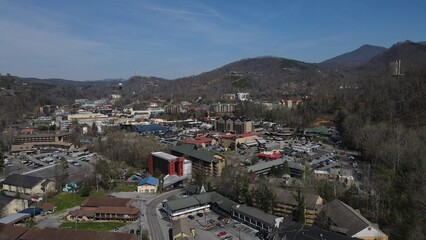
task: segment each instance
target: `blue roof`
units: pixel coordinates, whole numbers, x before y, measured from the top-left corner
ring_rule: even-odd
[[[158,124],[150,124],[146,125],[141,125],[137,127],[137,131],[140,133],[147,132],[152,132],[163,131],[167,131],[168,129],[168,128]]]
[[[143,185],[148,184],[153,186],[157,186],[157,185],[159,181],[157,178],[150,176],[148,177],[146,177],[142,179],[138,182],[138,185]]]
[[[38,215],[42,213],[43,211],[43,209],[41,208],[27,208],[23,210],[18,213],[24,213],[32,215],[31,216],[31,217],[35,217],[33,216]]]

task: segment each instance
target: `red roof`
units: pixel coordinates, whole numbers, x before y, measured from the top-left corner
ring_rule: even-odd
[[[28,229],[23,227],[19,226],[4,224],[0,223],[0,239],[19,239],[19,237],[23,235]]]
[[[87,239],[97,239],[120,240],[134,240],[138,239],[136,235],[125,233],[105,232],[84,230],[80,230],[61,228],[46,228],[42,229],[36,228],[26,228],[27,230],[19,239],[45,240],[55,240],[59,239],[64,240]],[[7,239],[16,239],[14,238],[4,238]]]
[[[119,214],[134,215],[139,213],[139,209],[138,208],[120,207],[100,207],[93,211],[97,214]]]
[[[256,134],[252,133],[243,133],[238,136],[240,137],[245,137],[258,136]]]
[[[82,216],[89,217],[93,217],[94,215],[94,209],[84,208],[79,208],[81,209],[77,209],[75,210],[69,211],[69,214],[74,217],[84,217]]]
[[[41,205],[41,207],[42,209],[46,211],[49,211],[54,209],[54,205],[52,203],[48,202],[44,203]]]
[[[197,140],[201,140],[206,142],[210,142],[214,140],[214,138],[210,138],[201,136],[198,136],[194,138]]]
[[[229,139],[234,138],[237,136],[234,134],[225,134],[227,135],[222,135],[219,137],[224,138],[228,138]]]
[[[195,137],[195,140],[191,139],[185,139],[181,141],[183,142],[196,145],[200,145],[204,143],[208,143],[213,141],[214,140],[213,138],[201,137]]]
[[[278,151],[274,151],[270,152],[263,152],[258,154],[259,157],[262,157],[272,159],[276,159],[281,157],[283,155]]]

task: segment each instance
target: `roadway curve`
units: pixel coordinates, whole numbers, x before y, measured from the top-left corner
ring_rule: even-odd
[[[148,225],[148,229],[150,237],[151,240],[162,240],[169,239],[168,232],[169,231],[163,231],[160,225],[159,218],[160,217],[157,213],[157,207],[161,202],[170,197],[178,194],[183,192],[185,191],[181,189],[177,189],[160,195],[147,204],[146,209],[146,216]]]

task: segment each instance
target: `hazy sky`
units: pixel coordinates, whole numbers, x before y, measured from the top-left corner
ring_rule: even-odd
[[[56,0],[0,0],[0,74],[9,73],[23,77],[60,78],[76,80],[93,80],[111,78],[127,78],[132,75],[155,76],[171,79],[184,76],[195,75],[243,58],[270,55],[310,62],[319,62],[345,52],[351,51],[366,43],[388,47],[396,42],[409,39],[415,41],[426,41],[426,0],[395,1],[391,0],[256,0],[233,1],[229,0],[194,1],[178,0],[163,1],[123,0],[74,1]]]

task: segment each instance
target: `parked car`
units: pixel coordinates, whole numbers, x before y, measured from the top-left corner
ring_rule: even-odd
[[[231,236],[227,236],[223,239],[226,240],[232,240],[234,238]]]
[[[228,233],[226,231],[222,231],[218,233],[217,236],[220,237],[224,236]]]
[[[197,213],[198,218],[199,217],[203,217],[203,214],[201,213]]]
[[[193,217],[195,216],[190,215],[188,215],[188,218],[192,220],[196,219]]]

